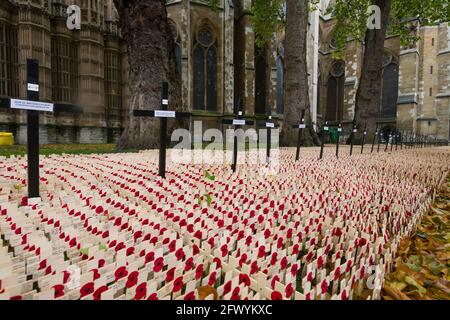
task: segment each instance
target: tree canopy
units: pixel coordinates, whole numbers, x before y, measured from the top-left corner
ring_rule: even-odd
[[[419,19],[422,25],[433,25],[450,20],[450,7],[447,0],[393,0],[390,18],[388,28],[388,33],[400,36],[401,43],[404,47],[412,42],[417,41],[417,36],[412,36],[411,29],[411,20]],[[363,41],[366,33],[368,19],[370,22],[375,12],[369,9],[373,2],[370,0],[336,0],[335,5],[329,8],[329,12],[334,16],[336,23],[334,34],[336,50],[334,54],[335,58],[342,58],[343,52],[349,39],[359,41]]]

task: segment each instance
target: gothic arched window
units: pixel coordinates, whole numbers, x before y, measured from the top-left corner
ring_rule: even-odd
[[[327,102],[326,119],[330,121],[338,120],[342,120],[344,100],[345,69],[345,62],[341,61],[334,64],[331,70],[327,85]]]
[[[208,27],[202,27],[197,33],[193,49],[193,74],[194,90],[193,99],[194,109],[201,110],[206,110],[217,111],[217,54],[216,41],[211,31]]]
[[[276,111],[278,114],[282,114],[284,110],[284,64],[282,58],[283,57],[278,57],[276,61],[276,93]]]
[[[182,62],[181,41],[181,37],[178,31],[178,29],[175,23],[171,20],[169,20],[169,25],[172,35],[174,42],[174,51],[175,55],[176,67],[177,75],[180,81],[181,81],[182,76]]]
[[[0,96],[14,97],[18,97],[19,93],[18,73],[17,69],[18,65],[18,53],[17,48],[18,46],[17,29],[6,23],[0,21]]]

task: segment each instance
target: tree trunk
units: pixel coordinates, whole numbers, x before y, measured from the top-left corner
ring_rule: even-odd
[[[126,44],[129,65],[130,117],[128,124],[118,142],[118,148],[129,148],[146,149],[159,147],[159,119],[138,117],[132,115],[133,109],[145,109],[149,110],[160,109],[161,105],[161,83],[166,80],[169,84],[169,110],[181,110],[181,84],[177,76],[173,37],[168,23],[165,0],[113,0],[120,16],[119,26]]]
[[[392,0],[372,0],[372,4],[380,7],[381,11],[381,29],[367,29],[365,37],[365,45],[363,63],[361,72],[360,81],[357,91],[355,105],[355,120],[359,131],[363,130],[365,123],[367,123],[367,130],[369,137],[375,132],[376,122],[380,115],[383,66],[384,49],[384,45],[387,27],[391,9]]]
[[[282,130],[281,146],[295,146],[297,137],[297,129],[292,128],[293,125],[299,125],[301,118],[301,112],[305,110],[305,119],[309,129],[303,135],[302,145],[319,144],[319,139],[313,129],[310,109],[308,76],[307,65],[307,35],[309,16],[309,0],[286,0],[286,16],[285,39],[285,65],[284,122]]]

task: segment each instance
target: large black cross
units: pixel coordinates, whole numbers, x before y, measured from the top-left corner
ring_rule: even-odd
[[[322,135],[321,136],[321,141],[320,152],[319,159],[321,159],[323,158],[323,154],[324,146],[325,135],[329,132],[328,121],[325,121],[323,125],[322,123],[321,131]]]
[[[243,113],[241,109],[241,104],[239,100],[238,105],[238,107],[235,114],[235,118],[233,119],[224,119],[222,120],[222,124],[231,125],[236,129],[236,128],[254,124],[254,121],[245,119],[243,116]],[[232,165],[231,165],[233,173],[234,171],[235,173],[237,165],[238,145],[238,140],[236,134],[234,134],[233,153]]]
[[[337,133],[336,150],[336,157],[339,158],[339,145],[340,135],[342,131],[342,125],[343,124],[339,123],[337,129]]]
[[[352,155],[353,151],[353,147],[354,137],[357,132],[357,126],[355,121],[353,121],[352,130],[350,134],[350,156]]]
[[[266,160],[268,163],[270,159],[271,145],[272,129],[280,127],[272,120],[271,112],[269,110],[268,114],[267,119],[263,127],[264,128],[267,130],[266,149]]]
[[[292,126],[293,128],[298,129],[297,143],[296,150],[296,161],[300,160],[299,159],[301,142],[302,132],[306,127],[305,118],[304,119],[305,114],[305,110],[302,110],[301,113],[301,118],[300,123]]]
[[[377,122],[376,126],[372,142],[371,151],[371,153],[373,153],[375,142],[375,141],[378,137],[378,124]]]
[[[13,109],[27,110],[27,164],[28,186],[28,198],[36,198],[40,196],[39,191],[39,112],[56,112],[77,113],[81,113],[82,109],[78,106],[57,104],[39,101],[39,61],[34,59],[27,59],[27,100],[24,100],[11,98],[6,105],[1,106]]]
[[[133,110],[133,115],[137,117],[143,117],[160,118],[160,128],[159,133],[160,137],[159,160],[159,176],[165,179],[166,169],[166,157],[167,135],[167,118],[179,118],[188,117],[192,114],[188,112],[170,111],[168,109],[168,98],[169,100],[168,91],[168,82],[162,82],[161,95],[161,110]]]
[[[361,149],[361,154],[363,154],[364,148],[365,140],[367,133],[367,122],[366,122],[364,127],[362,140]]]

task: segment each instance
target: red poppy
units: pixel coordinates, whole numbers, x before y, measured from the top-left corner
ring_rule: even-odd
[[[232,282],[231,280],[227,282],[224,286],[223,293],[224,295],[228,294],[231,290],[232,286]]]
[[[293,264],[291,267],[291,274],[294,276],[296,276],[298,270],[298,266],[297,264]]]
[[[165,281],[167,282],[171,282],[174,278],[175,272],[175,267],[172,268],[166,272],[166,277]]]
[[[204,270],[203,268],[203,264],[199,264],[196,269],[195,275],[195,279],[197,280],[201,278],[202,275]]]
[[[268,229],[267,228],[264,232],[264,235],[265,239],[269,238],[271,234],[270,230]]]
[[[157,293],[152,293],[151,295],[147,297],[147,300],[159,300]]]
[[[175,254],[176,257],[178,261],[182,260],[184,258],[185,254],[182,248],[181,248],[177,250]]]
[[[169,244],[168,247],[170,252],[174,252],[176,248],[176,240],[172,240]]]
[[[326,280],[327,279],[324,279],[321,284],[322,295],[323,294],[325,294],[327,292],[328,288],[328,284]]]
[[[283,242],[283,238],[279,237],[281,238],[278,238],[277,243],[277,248],[280,249],[282,248],[284,244]]]
[[[22,296],[20,295],[15,295],[17,296],[13,296],[8,299],[10,300],[22,300]]]
[[[224,244],[224,246],[223,244],[221,248],[222,256],[223,257],[225,257],[228,253],[228,248],[226,244]]]
[[[211,286],[213,286],[216,280],[216,273],[215,271],[211,273],[209,279],[208,284]]]
[[[129,247],[126,251],[126,256],[130,256],[130,255],[134,254],[135,250],[135,248],[133,247]]]
[[[190,292],[184,296],[184,300],[195,300],[195,292],[192,291]]]
[[[358,245],[361,247],[363,247],[367,242],[368,241],[364,238],[360,238],[358,241]]]
[[[125,266],[122,266],[118,268],[115,273],[115,277],[116,281],[117,281],[122,278],[127,276],[128,275],[128,271],[127,271]]]
[[[288,239],[292,238],[292,234],[293,232],[291,228],[287,230],[287,232],[286,236]]]
[[[250,286],[250,279],[248,275],[246,274],[241,273],[240,275],[239,273],[239,284],[243,284],[242,283],[246,286]]]
[[[258,267],[257,261],[253,261],[251,264],[250,269],[250,274],[254,274],[255,273],[259,270],[259,265]]]
[[[130,273],[127,280],[126,285],[127,288],[130,288],[137,284],[139,272],[138,271],[134,271]]]
[[[216,263],[217,268],[221,268],[222,266],[221,260],[217,257],[216,256],[213,260],[213,263]]]
[[[317,261],[317,265],[318,269],[321,269],[324,263],[323,258],[324,257],[320,256]]]
[[[148,252],[145,257],[145,263],[147,263],[153,261],[155,256],[154,252]]]
[[[108,287],[106,286],[102,286],[96,290],[95,291],[93,294],[93,299],[96,300],[101,300],[101,295],[103,292],[108,290]]]
[[[96,279],[100,278],[101,275],[97,269],[93,269],[91,270],[93,273],[93,280],[98,280]]]
[[[265,250],[265,246],[260,246],[258,250],[258,257],[261,258],[265,256],[266,254]]]
[[[334,272],[334,279],[335,281],[338,280],[341,274],[341,272],[340,267],[337,267]]]
[[[55,292],[54,293],[54,297],[55,299],[60,297],[64,295],[64,285],[58,284],[60,285],[57,285],[53,286]]]
[[[140,284],[136,287],[136,293],[134,299],[136,300],[140,300],[146,297],[147,293],[147,284],[148,283],[144,282]]]
[[[240,298],[240,289],[241,288],[237,287],[233,290],[230,300],[236,301],[234,300],[239,300]]]
[[[181,276],[176,279],[175,280],[173,286],[173,292],[177,292],[181,290],[184,284],[183,281],[183,276]]]
[[[208,243],[213,249],[214,245],[214,238],[210,238],[209,240],[208,238]]]
[[[280,263],[281,267],[281,269],[285,270],[284,269],[286,268],[287,264],[287,258],[285,257],[283,257]]]
[[[84,297],[85,296],[93,293],[94,291],[94,283],[92,282],[90,282],[81,287],[80,292],[80,298]]]
[[[281,293],[277,291],[273,291],[271,294],[271,300],[282,300],[282,295]]]
[[[193,265],[194,265],[193,261],[193,257],[188,258],[185,262],[185,269],[184,269],[186,272],[192,269]]]
[[[195,255],[199,254],[200,250],[198,246],[195,244],[194,244],[192,248],[194,257]]]
[[[243,264],[246,263],[247,259],[247,254],[243,253],[245,254],[242,254],[242,255],[239,262],[239,266],[242,267]]]
[[[155,260],[154,265],[153,271],[155,272],[159,272],[163,269],[164,265],[164,261],[163,257],[160,257]]]
[[[290,298],[294,292],[294,290],[292,284],[288,284],[285,288],[285,294],[287,298]]]
[[[98,262],[98,268],[102,268],[105,264],[105,259],[99,259]]]
[[[280,281],[280,279],[278,275],[275,275],[272,279],[271,284],[271,288],[274,289],[275,287],[275,283]]]

